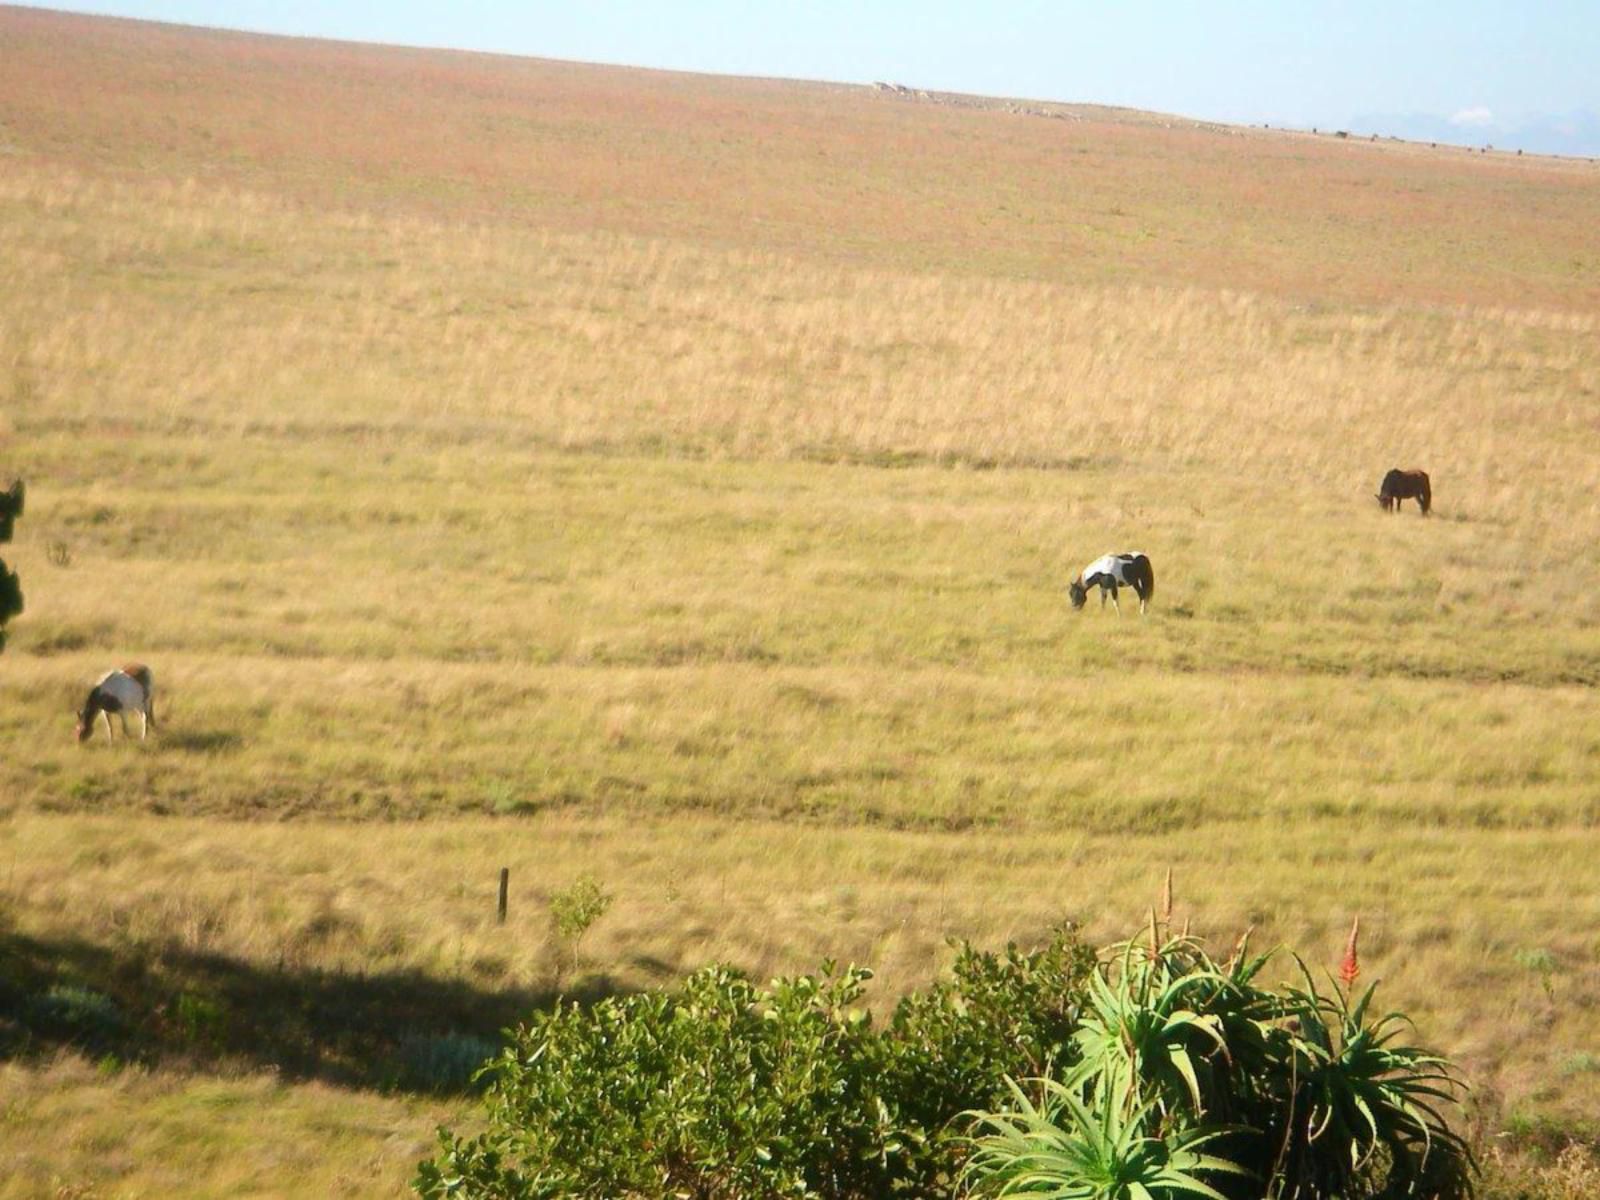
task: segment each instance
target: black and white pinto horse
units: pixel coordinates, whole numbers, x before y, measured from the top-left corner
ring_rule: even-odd
[[[1385,474],[1376,497],[1383,510],[1398,513],[1402,499],[1416,498],[1422,515],[1427,516],[1431,508],[1431,484],[1427,472],[1416,468],[1406,469],[1392,468]]]
[[[146,738],[147,730],[156,726],[153,704],[153,677],[148,667],[138,663],[128,663],[102,677],[91,690],[77,719],[77,737],[80,744],[92,738],[97,718],[103,717],[109,741],[114,739],[111,715],[118,714],[125,737],[129,736],[127,717],[129,711],[139,712],[141,719],[141,739]]]
[[[1148,556],[1140,551],[1120,554],[1107,554],[1088,565],[1067,587],[1074,610],[1081,609],[1086,602],[1089,589],[1098,585],[1101,590],[1101,607],[1103,608],[1108,594],[1119,614],[1118,590],[1120,586],[1132,587],[1139,599],[1140,614],[1145,612],[1155,586],[1153,569]]]

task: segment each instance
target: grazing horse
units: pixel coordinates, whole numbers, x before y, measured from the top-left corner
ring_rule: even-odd
[[[1415,468],[1404,470],[1393,468],[1387,472],[1375,497],[1384,511],[1398,512],[1403,499],[1416,498],[1423,516],[1427,516],[1431,508],[1431,489],[1429,477],[1426,472]]]
[[[1118,585],[1131,586],[1139,599],[1140,614],[1145,612],[1155,586],[1153,569],[1148,557],[1142,551],[1120,554],[1108,554],[1092,562],[1067,586],[1074,611],[1081,609],[1086,602],[1089,588],[1099,585],[1101,592],[1101,606],[1103,609],[1108,593],[1119,615]]]
[[[81,743],[91,739],[97,717],[103,717],[109,740],[114,741],[111,714],[118,714],[125,737],[129,736],[126,717],[129,710],[138,711],[141,718],[141,740],[146,737],[147,729],[156,725],[153,707],[153,677],[148,667],[138,663],[129,663],[103,676],[91,690],[77,718],[77,739]]]

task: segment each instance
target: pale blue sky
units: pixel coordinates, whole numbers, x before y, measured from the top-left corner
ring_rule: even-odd
[[[508,0],[235,0],[226,4],[201,0],[71,0],[56,7],[233,28],[714,72],[864,82],[882,79],[930,89],[1125,105],[1235,122],[1359,127],[1364,116],[1424,114],[1474,140],[1515,146],[1514,131],[1531,119],[1600,113],[1600,0],[1524,0],[1513,2],[1358,0],[1314,4],[1260,0],[1130,0],[1000,0],[984,4],[931,0],[795,0],[789,3],[621,0],[513,3]]]

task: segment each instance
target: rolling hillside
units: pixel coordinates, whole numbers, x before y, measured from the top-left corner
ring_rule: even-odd
[[[871,963],[885,1002],[938,971],[951,937],[1030,941],[1064,920],[1108,939],[1136,926],[1169,864],[1196,928],[1224,941],[1250,926],[1331,965],[1357,912],[1369,970],[1476,1082],[1485,1133],[1571,1131],[1600,1121],[1597,835],[1600,799],[1600,165],[1232,127],[1122,110],[291,40],[0,7],[0,485],[25,476],[30,506],[6,552],[28,595],[0,668],[0,1194],[392,1194],[465,1100],[431,1098],[406,1071],[418,1038],[486,1037],[562,985],[589,994],[662,982],[717,957],[764,976],[834,957]],[[71,713],[97,674],[131,657],[154,667],[164,728],[146,744],[72,743]],[[1135,547],[1151,554],[1159,581],[1150,616],[1067,609],[1064,583],[1094,556]],[[586,874],[616,897],[585,945],[586,976],[566,979],[547,901]],[[1391,465],[1431,471],[1435,514],[1384,516],[1371,494]],[[74,998],[115,1025],[114,1049],[43,1029],[29,1016]],[[493,923],[498,868],[512,868],[511,919]]]

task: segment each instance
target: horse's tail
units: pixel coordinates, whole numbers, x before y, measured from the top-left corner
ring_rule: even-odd
[[[1420,478],[1420,491],[1419,502],[1425,516],[1431,511],[1431,482],[1426,472],[1419,472]]]
[[[1155,588],[1155,577],[1152,564],[1148,556],[1140,555],[1134,566],[1138,578],[1143,601],[1148,602],[1153,596]]]

